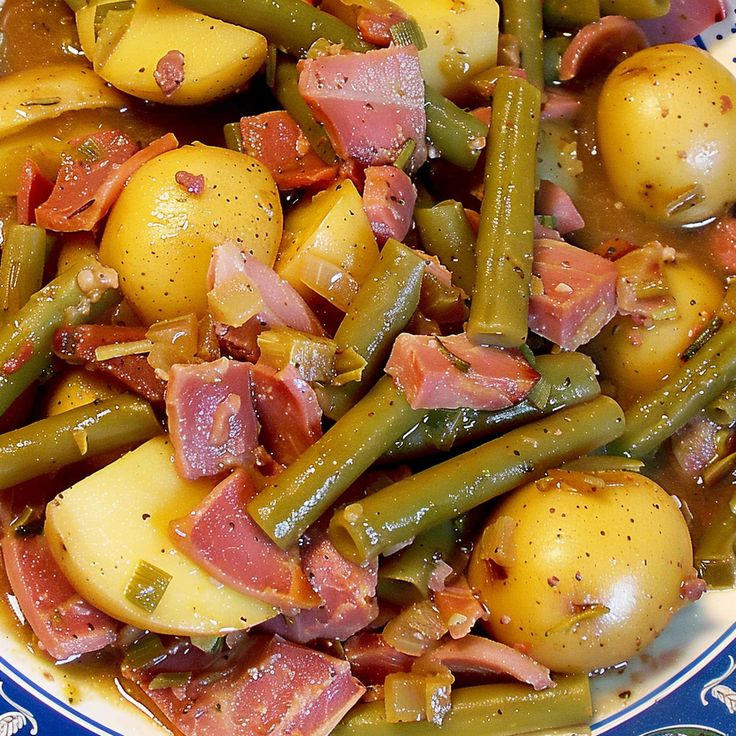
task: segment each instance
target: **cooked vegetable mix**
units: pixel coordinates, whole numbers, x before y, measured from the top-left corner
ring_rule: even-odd
[[[692,1],[439,0],[8,0],[0,9],[0,548],[7,587],[22,612],[30,646],[57,663],[101,661],[162,725],[183,736],[480,733],[589,733],[594,713],[589,679],[640,655],[682,607],[736,582],[734,475],[736,471],[736,312],[730,280],[736,273],[734,76],[708,53],[684,43],[715,18]]]

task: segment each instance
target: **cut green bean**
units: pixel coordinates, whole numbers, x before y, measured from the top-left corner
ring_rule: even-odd
[[[318,519],[364,471],[368,469],[397,439],[410,430],[421,420],[424,412],[411,409],[400,391],[396,389],[390,377],[384,376],[367,395],[343,416],[315,443],[281,473],[248,504],[248,511],[259,526],[279,545],[285,548],[295,543],[308,527]]]
[[[77,461],[144,441],[163,432],[148,402],[136,396],[121,395],[106,400],[98,401],[37,421],[31,424],[0,435],[0,489],[4,489],[35,477],[60,469]]]
[[[416,252],[395,240],[391,239],[384,245],[379,260],[366,278],[336,332],[333,340],[342,348],[351,348],[366,361],[360,382],[353,382],[340,386],[327,386],[320,389],[319,394],[323,410],[328,418],[337,419],[367,393],[380,374],[396,337],[405,328],[418,306],[423,276],[426,263]]]
[[[643,397],[626,411],[626,429],[623,435],[609,447],[609,452],[642,459],[654,452],[667,439],[721,394],[736,378],[736,323],[724,326],[685,364],[655,391]]]
[[[359,502],[348,505],[334,514],[329,529],[332,542],[343,555],[361,564],[376,555],[419,534],[435,525],[464,513],[524,483],[541,477],[545,471],[597,449],[619,436],[624,429],[623,412],[616,402],[608,397],[602,396],[581,405],[563,409],[552,415],[511,431],[498,438],[391,485]]]
[[[240,123],[236,122],[232,123],[224,124],[223,131],[224,139],[226,147],[232,150],[242,153],[244,152],[244,145]]]
[[[47,238],[45,230],[34,225],[22,225],[14,224],[9,227],[2,249],[2,257],[0,261],[0,325],[8,323],[13,317],[41,287],[47,251]]]
[[[563,55],[570,43],[570,38],[563,36],[558,36],[544,40],[544,71],[545,85],[550,86],[559,83]]]
[[[600,0],[543,0],[543,16],[545,28],[552,28],[567,31],[575,31],[590,23],[600,20]]]
[[[437,257],[443,265],[453,273],[453,282],[465,291],[468,295],[472,294],[475,278],[475,237],[462,204],[453,200],[447,200],[429,208],[416,208],[414,217],[424,248],[428,253]]]
[[[379,569],[377,590],[380,598],[402,606],[428,598],[430,581],[439,559],[450,564],[458,546],[458,533],[453,521],[448,520],[428,530],[416,538],[409,547],[383,560]]]
[[[486,734],[496,736],[517,736],[538,733],[543,736],[552,729],[574,726],[588,722],[592,716],[592,704],[589,684],[587,675],[557,676],[555,687],[537,691],[524,684],[494,684],[452,689],[452,707],[440,728],[428,721],[405,723],[388,723],[385,718],[385,704],[381,701],[356,705],[343,719],[331,736],[435,736],[439,733],[458,734]]]
[[[572,406],[592,399],[600,394],[600,387],[596,378],[596,367],[588,356],[573,352],[566,352],[555,355],[536,356],[536,368],[550,386],[550,397],[542,410],[527,400],[508,408],[496,411],[481,411],[466,409],[456,411],[438,410],[430,411],[417,427],[399,440],[382,458],[388,462],[404,462],[435,453],[439,450],[445,451],[490,437],[550,414],[564,407]]]
[[[600,0],[600,6],[601,14],[608,15],[622,15],[634,20],[650,19],[664,16],[670,11],[670,0]]]
[[[517,348],[525,341],[528,329],[528,306],[532,273],[536,163],[536,149],[539,125],[541,98],[539,91],[524,80],[516,77],[503,77],[498,80],[495,94],[485,175],[485,192],[481,208],[476,254],[477,267],[474,293],[467,330],[468,336],[475,342]]]
[[[736,581],[736,497],[718,508],[715,516],[708,525],[702,537],[695,548],[694,557],[694,563],[700,575],[707,583],[709,587],[722,589],[735,587]]]
[[[639,460],[625,457],[604,455],[589,455],[563,464],[564,470],[583,472],[603,472],[616,471],[639,472],[643,469],[644,463]]]
[[[714,422],[724,427],[729,426],[736,421],[736,385],[731,384],[727,387],[722,394],[712,401],[705,409],[706,416]]]
[[[31,297],[15,316],[13,321],[0,329],[0,416],[4,413],[17,397],[49,368],[52,356],[52,342],[56,330],[63,326],[83,323],[95,319],[120,301],[120,293],[112,285],[117,283],[117,276],[113,270],[103,267],[95,257],[88,257],[79,261]]]
[[[503,0],[503,26],[504,32],[517,38],[520,44],[521,54],[521,64],[530,83],[541,90],[544,86],[543,63],[543,20],[542,3],[538,0]]]

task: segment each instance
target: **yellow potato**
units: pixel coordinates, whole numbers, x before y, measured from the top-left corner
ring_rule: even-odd
[[[82,368],[76,368],[59,377],[52,385],[46,399],[46,416],[54,416],[78,407],[86,405],[98,400],[109,398],[120,393],[120,389],[101,375],[93,373]]]
[[[126,98],[108,85],[92,70],[76,61],[37,67],[5,76],[0,79],[0,139],[8,136],[38,122],[55,118],[69,111],[105,108],[120,108],[126,104]]]
[[[246,84],[262,65],[266,57],[267,41],[262,35],[251,30],[220,21],[184,8],[169,0],[137,0],[134,9],[126,16],[112,12],[108,14],[96,37],[94,28],[98,2],[88,5],[76,13],[77,26],[83,49],[100,76],[118,89],[143,99],[180,105],[200,104],[229,95]],[[164,94],[154,78],[157,63],[170,51],[179,51],[184,57],[184,78],[180,87],[169,96]]]
[[[157,437],[57,496],[48,506],[45,531],[52,553],[68,578],[83,597],[108,614],[128,624],[159,633],[212,636],[250,627],[275,615],[274,608],[219,584],[172,545],[168,529],[169,521],[188,515],[212,489],[214,480],[188,481],[181,479],[174,468],[171,445],[165,437]],[[150,613],[127,598],[125,591],[142,560],[172,576],[156,609]]]
[[[229,240],[237,243],[268,265],[273,265],[282,230],[282,213],[278,190],[269,171],[255,159],[227,149],[194,144],[164,154],[147,163],[134,174],[111,211],[100,246],[100,259],[119,272],[123,294],[146,324],[193,312],[202,317],[207,311],[206,276],[213,247]],[[175,175],[181,171],[204,176],[204,192],[192,195],[176,182]]]

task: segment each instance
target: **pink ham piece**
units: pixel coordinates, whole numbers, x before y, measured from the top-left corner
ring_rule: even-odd
[[[383,47],[389,46],[392,42],[391,28],[398,23],[408,20],[410,16],[392,2],[371,2],[369,7],[360,7],[357,13],[356,25],[363,39],[372,44]]]
[[[395,342],[385,370],[404,392],[412,408],[435,409],[471,408],[481,410],[496,410],[512,406],[525,398],[540,377],[518,350],[474,345],[465,334],[442,337],[401,333]]]
[[[83,154],[64,157],[53,191],[47,201],[36,209],[36,221],[39,226],[56,231],[67,232],[92,230],[109,211],[128,180],[143,164],[161,154],[174,149],[179,145],[176,138],[171,132],[154,141],[142,150],[119,131],[101,131],[86,139],[73,141],[73,146],[85,144],[95,154],[86,159]]]
[[[549,669],[540,664],[530,657],[509,646],[476,635],[469,635],[456,640],[445,640],[420,659],[424,661],[443,665],[454,673],[473,674],[505,674],[530,685],[537,691],[556,685],[551,678]]]
[[[323,123],[339,156],[344,159],[353,158],[368,166],[392,164],[407,141],[412,140],[416,143],[413,162],[416,169],[426,160],[426,116],[424,108],[424,86],[417,49],[413,46],[393,46],[364,53],[353,52],[304,60],[299,81],[299,90],[319,121]]]
[[[402,170],[394,166],[371,166],[365,169],[365,182],[363,192],[363,206],[379,245],[383,245],[390,237],[402,242],[409,231],[417,196],[416,190],[409,176]]]
[[[671,437],[672,452],[680,468],[691,478],[697,479],[708,465],[718,457],[718,447],[717,436],[721,428],[719,425],[699,413]]]
[[[615,265],[607,259],[561,241],[547,240],[536,240],[534,248],[533,275],[538,279],[539,293],[533,287],[529,307],[529,325],[531,330],[567,350],[574,350],[597,335],[616,313],[616,290],[617,270]]]
[[[123,673],[140,687],[165,718],[184,736],[233,736],[237,734],[252,736],[327,736],[365,692],[365,687],[351,675],[349,662],[288,642],[276,636],[266,643],[257,654],[248,658],[227,675],[191,695],[182,687],[150,689],[150,675],[126,668]]]
[[[658,44],[683,42],[697,36],[713,24],[723,20],[728,16],[729,4],[724,0],[671,0],[669,13],[659,18],[638,22],[652,45]]]
[[[361,567],[343,558],[334,547],[324,531],[317,531],[312,539],[307,540],[302,549],[302,566],[312,586],[321,598],[320,607],[301,612],[288,622],[282,616],[267,622],[261,627],[297,642],[305,643],[318,638],[345,640],[370,624],[378,616],[378,606],[376,598],[377,570],[376,563]]]
[[[314,607],[319,604],[319,598],[310,586],[301,568],[298,549],[283,551],[263,532],[247,513],[245,506],[258,492],[247,471],[237,470],[217,485],[191,514],[170,524],[170,537],[180,550],[217,580],[228,586],[292,613],[297,609]]]
[[[588,77],[600,72],[609,70],[629,56],[649,45],[641,28],[634,22],[622,16],[611,15],[584,26],[575,36],[562,56],[560,70],[560,79],[564,82],[575,78]]]
[[[556,221],[556,231],[562,236],[585,227],[585,223],[572,200],[565,190],[558,185],[546,180],[542,180],[536,196],[535,210],[537,214],[552,216]]]
[[[322,411],[315,391],[307,382],[303,380],[294,366],[290,365],[279,371],[262,364],[257,364],[252,369],[252,376],[256,411],[261,424],[261,442],[269,451],[276,461],[284,465],[289,465],[310,446],[322,436]]]
[[[0,543],[5,570],[13,592],[25,617],[39,641],[40,647],[57,661],[67,660],[88,653],[98,651],[116,642],[118,623],[82,599],[71,586],[56,562],[43,535],[23,538],[9,532]]]
[[[258,441],[258,424],[251,394],[251,368],[248,364],[222,358],[217,361],[195,365],[181,364],[172,366],[166,397],[166,408],[176,467],[184,478],[191,479],[216,475],[229,468],[251,466]]]
[[[720,220],[708,230],[707,240],[710,252],[715,261],[725,273],[731,275],[736,273],[736,218],[727,216]]]
[[[400,652],[387,643],[380,633],[362,632],[345,641],[344,648],[345,655],[350,664],[354,675],[363,683],[369,685],[382,685],[387,675],[399,672],[409,672],[416,658],[410,655]]]
[[[582,101],[579,95],[574,92],[567,90],[552,88],[545,89],[545,97],[541,115],[542,120],[563,120],[570,121],[575,120],[582,109]]]

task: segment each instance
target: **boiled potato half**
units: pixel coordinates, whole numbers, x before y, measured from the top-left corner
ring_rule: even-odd
[[[673,614],[685,604],[680,585],[694,575],[691,543],[687,525],[674,499],[650,479],[634,472],[612,471],[593,474],[555,471],[549,476],[512,492],[496,507],[470,562],[469,581],[491,613],[487,625],[494,639],[522,650],[556,672],[588,672],[620,663],[639,652],[663,630]]]
[[[165,436],[153,439],[58,495],[48,506],[45,532],[55,558],[70,581],[83,597],[103,611],[128,624],[159,633],[213,636],[250,627],[275,615],[274,608],[219,584],[172,545],[168,531],[170,521],[188,515],[212,489],[214,481],[189,481],[181,479],[175,470],[171,445]],[[141,563],[147,563],[171,577],[155,610],[146,610],[129,599],[125,592]]]
[[[158,156],[141,167],[131,178],[111,211],[100,246],[100,260],[119,271],[122,293],[146,324],[193,312],[202,317],[207,311],[206,276],[213,247],[227,241],[234,241],[268,265],[272,265],[278,248],[282,230],[282,213],[278,190],[271,174],[262,164],[247,155],[222,148],[193,144]],[[193,193],[177,182],[177,174],[183,173],[205,177],[201,193]]]
[[[617,66],[605,82],[598,106],[598,142],[607,173],[614,191],[624,204],[657,222],[670,225],[681,225],[701,222],[719,213],[736,198],[736,78],[706,51],[682,44],[652,46],[635,54]]]
[[[267,41],[262,35],[250,30],[220,21],[184,8],[168,0],[137,0],[131,10],[111,10],[106,13],[100,9],[106,5],[98,0],[83,7],[76,15],[77,26],[83,49],[101,77],[118,89],[146,100],[181,105],[201,104],[229,95],[246,84],[262,65],[266,57]],[[183,79],[175,91],[167,95],[158,84],[154,75],[160,60],[174,50],[183,56]]]

